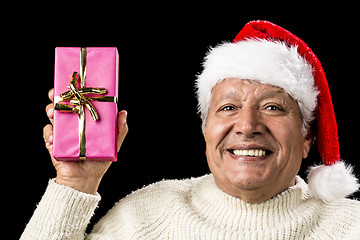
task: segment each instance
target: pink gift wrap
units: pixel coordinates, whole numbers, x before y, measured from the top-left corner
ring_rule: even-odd
[[[111,102],[105,102],[91,101],[99,117],[96,121],[93,120],[87,108],[84,106],[85,118],[85,138],[86,160],[95,161],[117,161],[117,136],[116,132],[117,114],[117,103]],[[118,53],[116,47],[88,47],[86,59],[86,76],[85,87],[101,88],[105,88],[107,93],[100,96],[113,96],[118,98]],[[59,161],[81,161],[79,154],[79,115],[71,112],[63,112],[54,110],[53,135],[53,157]],[[57,47],[55,50],[55,62],[54,95],[56,99],[60,94],[69,90],[70,78],[73,72],[80,72],[80,47]],[[71,104],[68,102],[61,102],[65,104]]]

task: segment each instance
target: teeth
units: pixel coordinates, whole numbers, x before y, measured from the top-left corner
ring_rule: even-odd
[[[247,150],[233,150],[233,154],[237,156],[247,156],[252,157],[265,156],[266,152],[265,150],[259,149],[251,149]]]

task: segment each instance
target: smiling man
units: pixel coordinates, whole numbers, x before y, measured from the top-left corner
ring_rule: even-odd
[[[301,128],[301,116],[296,102],[281,88],[253,81],[230,78],[222,81],[214,87],[207,121],[205,137],[208,163],[218,186],[230,195],[239,197],[243,200],[250,203],[258,203],[267,200],[295,184],[295,177],[300,167],[302,158],[306,158],[312,142],[310,135],[304,137]]]
[[[247,24],[240,32],[232,43],[224,43],[213,48],[205,58],[203,71],[196,80],[199,113],[203,121],[202,128],[206,145],[206,155],[211,174],[197,178],[162,181],[134,192],[117,203],[95,226],[90,235],[83,234],[100,199],[97,189],[102,178],[110,164],[93,162],[57,162],[52,158],[57,174],[56,180],[49,180],[48,188],[20,239],[338,239],[360,239],[360,202],[346,198],[358,189],[359,185],[351,167],[340,161],[336,122],[327,81],[319,60],[302,40],[280,27],[266,21],[255,21]],[[324,164],[309,169],[308,184],[297,175],[303,159],[307,157],[315,138]],[[118,149],[127,134],[126,111],[118,114]],[[52,125],[47,125],[44,129],[45,142],[51,156],[52,134]],[[52,120],[52,103],[47,108],[48,117]],[[53,95],[50,91],[49,96],[53,101]]]

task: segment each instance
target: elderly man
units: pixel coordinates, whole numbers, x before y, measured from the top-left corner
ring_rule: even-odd
[[[84,232],[100,199],[97,190],[102,177],[111,164],[106,162],[58,162],[52,158],[57,174],[56,180],[51,180],[43,197],[23,234],[21,239],[360,239],[360,202],[344,198],[356,191],[359,186],[351,168],[340,161],[336,124],[330,94],[325,76],[319,61],[303,41],[284,29],[269,22],[257,21],[248,23],[240,32],[232,43],[224,43],[212,49],[206,57],[203,71],[196,81],[199,109],[203,122],[203,131],[206,144],[206,154],[211,174],[193,179],[161,181],[134,192],[117,203],[95,226],[91,233],[85,236]],[[309,171],[308,184],[297,175],[303,158],[307,156],[315,137],[324,165],[314,167]],[[122,111],[118,116],[118,138],[119,148],[127,133],[126,112]],[[52,125],[44,127],[45,142],[51,156],[52,134]],[[46,109],[51,121],[52,115],[52,104]],[[48,95],[53,98],[52,90]]]

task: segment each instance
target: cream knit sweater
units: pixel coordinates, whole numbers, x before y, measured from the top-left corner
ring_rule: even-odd
[[[296,185],[269,200],[259,204],[248,204],[221,191],[216,185],[212,174],[201,177],[184,180],[172,180],[158,182],[133,193],[118,202],[95,226],[92,232],[85,236],[84,232],[100,199],[100,195],[89,195],[58,184],[51,180],[43,197],[26,228],[21,238],[22,240],[29,239],[103,239],[218,239],[332,239],[360,239],[360,202],[346,199],[337,202],[325,203],[319,200],[307,196],[307,184],[298,176]]]

